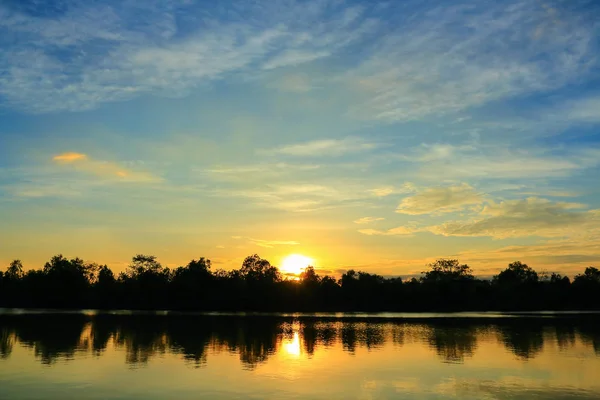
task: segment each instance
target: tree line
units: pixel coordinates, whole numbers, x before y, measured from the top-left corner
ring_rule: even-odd
[[[87,263],[79,258],[69,259],[61,255],[55,256],[40,269],[25,270],[19,260],[12,261],[6,271],[0,273],[0,307],[122,309],[220,311],[521,311],[532,310],[600,310],[600,270],[591,266],[573,279],[556,273],[540,273],[517,260],[491,279],[477,279],[469,266],[452,259],[440,259],[429,265],[420,277],[404,280],[399,277],[389,278],[361,271],[349,270],[338,279],[328,275],[320,276],[313,267],[307,267],[297,280],[284,277],[280,270],[255,253],[245,258],[240,268],[228,271],[220,269],[212,271],[210,259],[191,260],[187,265],[172,269],[162,266],[155,256],[135,255],[126,270],[117,275],[105,265]]]

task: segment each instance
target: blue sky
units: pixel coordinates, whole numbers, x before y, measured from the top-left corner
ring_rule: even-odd
[[[491,275],[518,258],[536,268],[573,274],[600,261],[600,58],[600,4],[593,1],[315,1],[15,1],[0,2],[0,264],[20,257],[28,267],[37,267],[58,252],[123,268],[134,253],[151,253],[171,267],[198,256],[211,257],[220,268],[236,268],[244,256],[256,252],[278,264],[287,254],[298,253],[314,258],[317,268],[332,272],[358,268],[387,275],[414,275],[436,257],[456,257],[470,264],[478,275]]]

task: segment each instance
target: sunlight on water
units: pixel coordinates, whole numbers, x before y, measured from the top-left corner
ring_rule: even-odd
[[[475,318],[394,320],[390,318],[263,317],[142,315],[136,314],[105,315],[92,313],[54,315],[21,313],[0,316],[0,399],[48,398],[109,399],[216,398],[381,399],[406,398],[431,399],[596,399],[600,398],[600,330],[596,316],[580,316],[576,318]]]
[[[299,357],[301,353],[300,346],[299,332],[294,332],[293,341],[289,342],[283,344],[283,348],[286,353],[292,356]]]

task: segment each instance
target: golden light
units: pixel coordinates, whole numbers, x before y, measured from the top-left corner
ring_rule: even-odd
[[[299,333],[298,332],[294,332],[293,339],[289,342],[284,344],[283,346],[287,354],[291,356],[295,356],[295,357],[299,356],[301,352],[300,345]]]
[[[304,270],[308,266],[312,265],[314,260],[308,257],[302,255],[296,254],[292,254],[283,259],[281,266],[281,272],[289,274],[300,275]]]

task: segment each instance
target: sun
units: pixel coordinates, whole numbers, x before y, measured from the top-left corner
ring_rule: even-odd
[[[313,264],[313,259],[302,255],[296,254],[292,254],[283,259],[281,266],[281,269],[283,273],[299,275],[303,272],[305,268]]]

